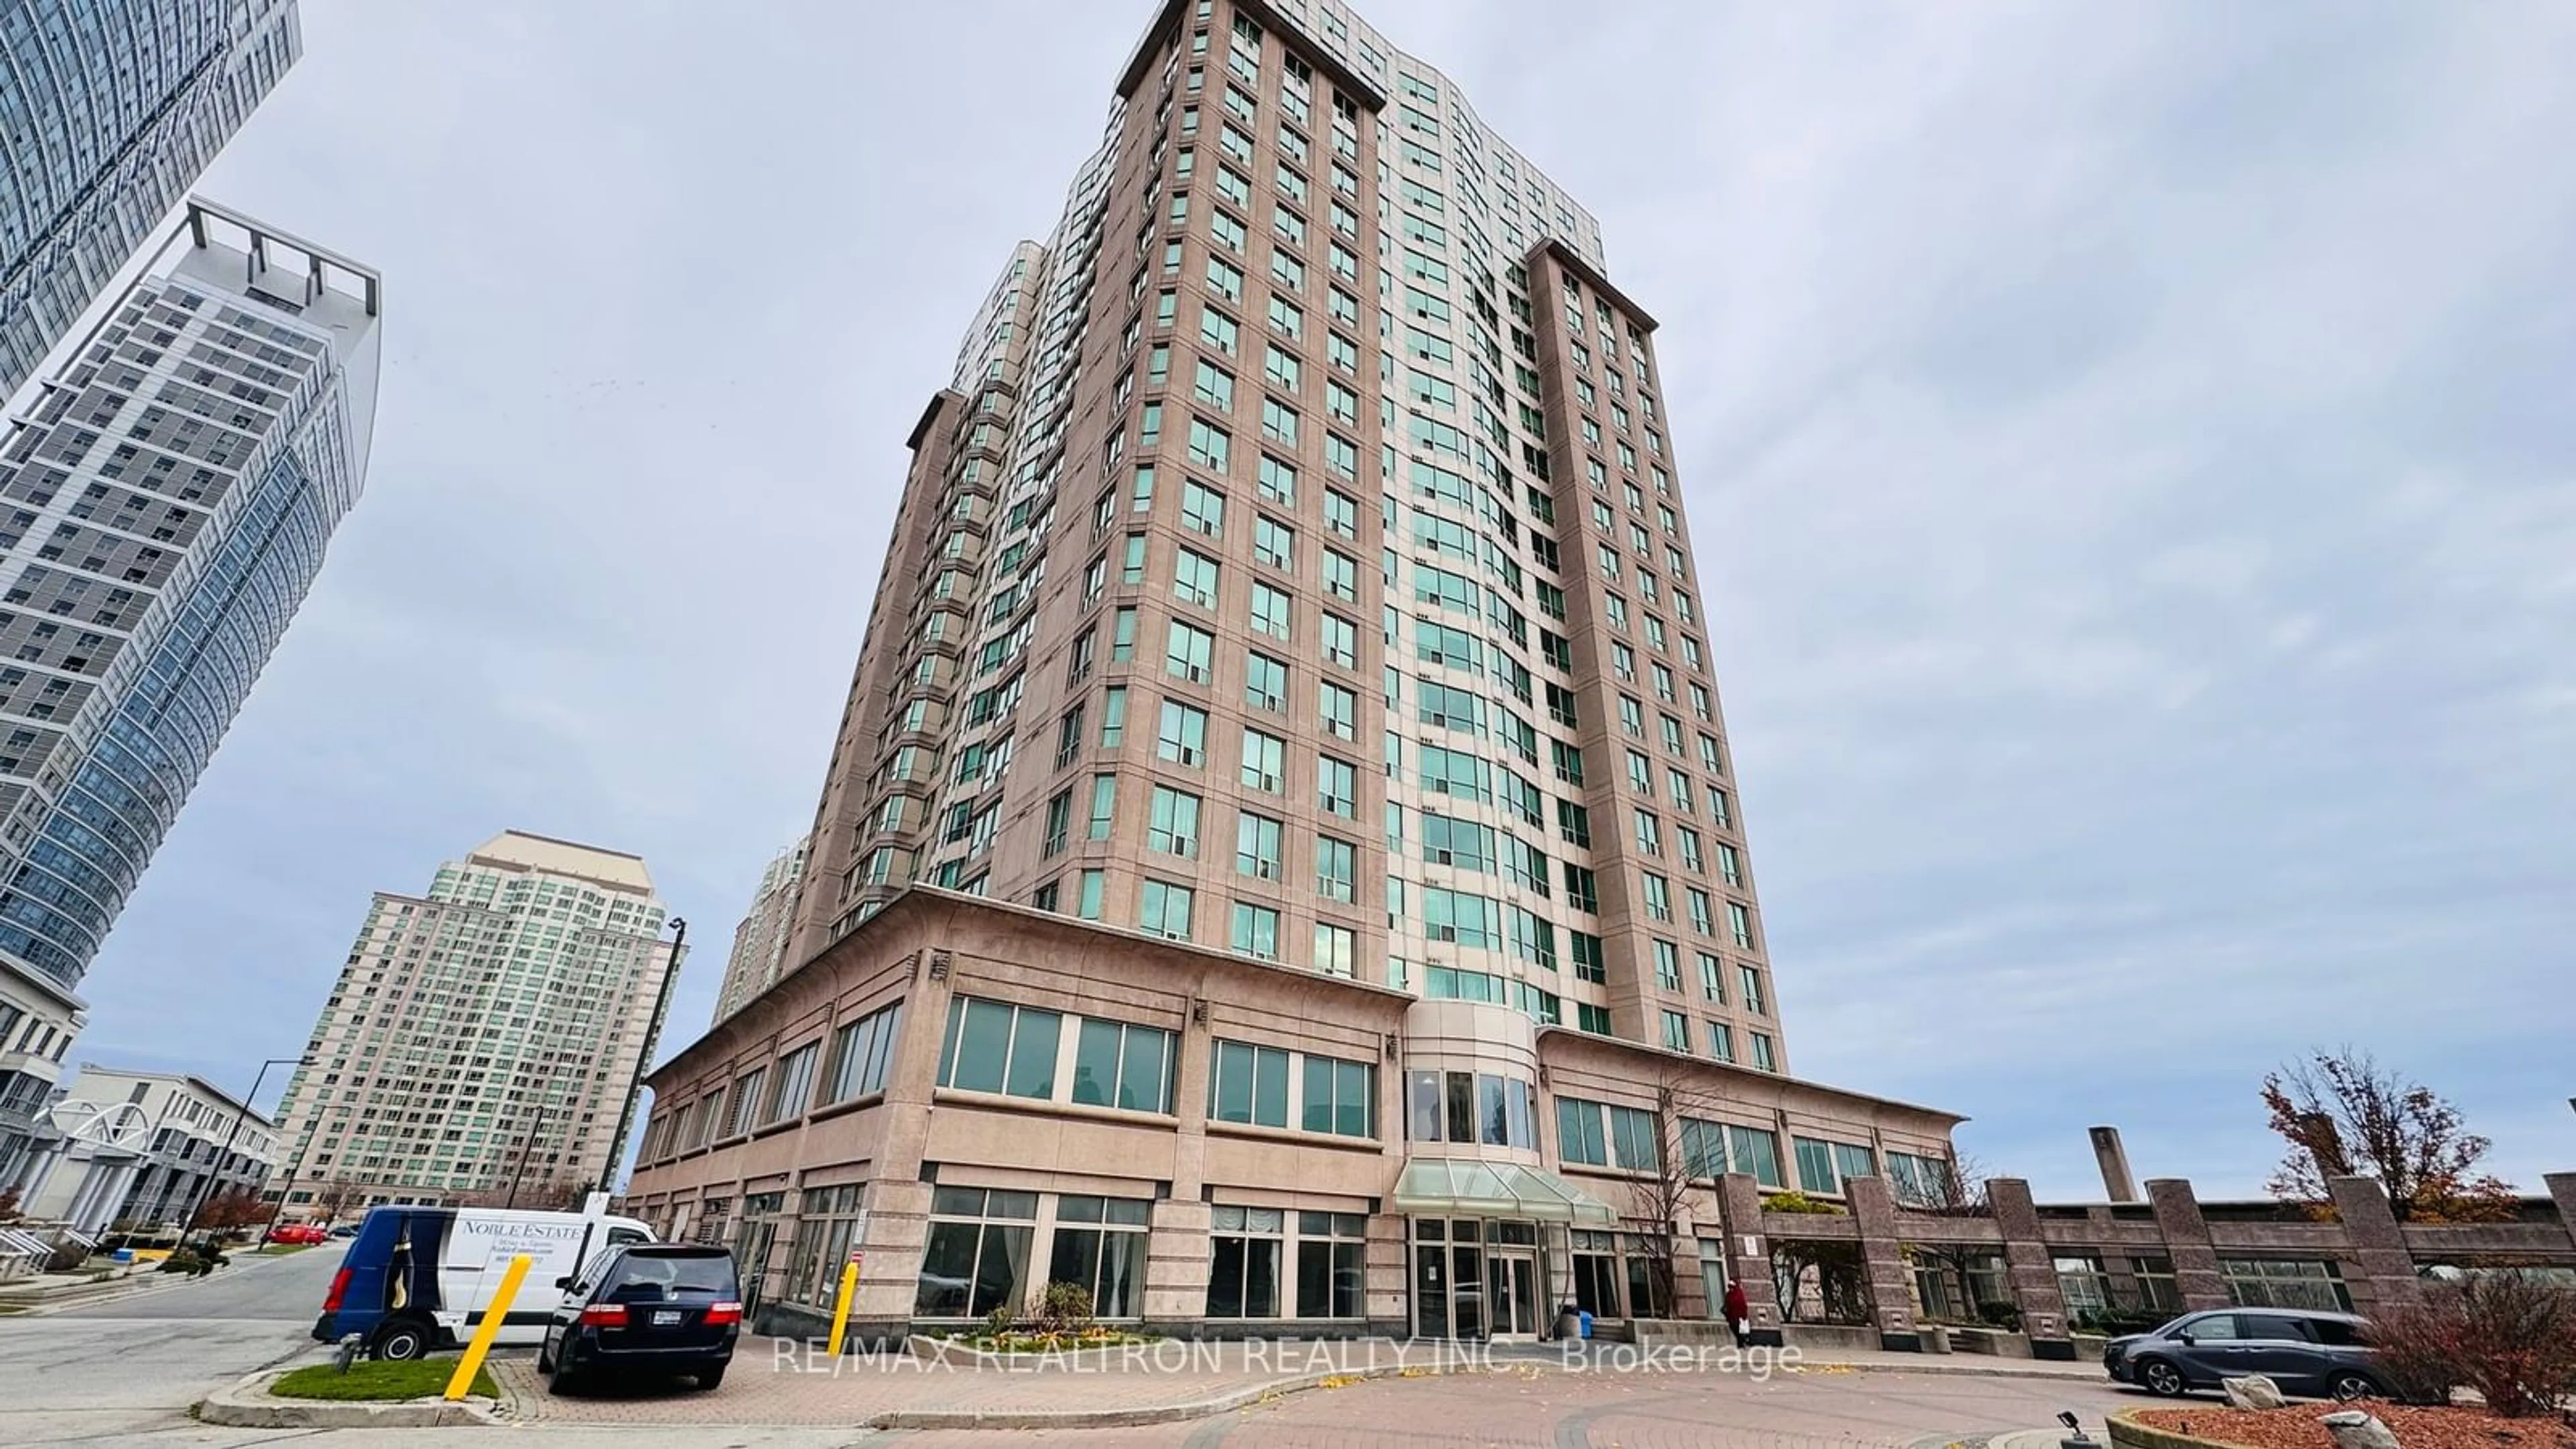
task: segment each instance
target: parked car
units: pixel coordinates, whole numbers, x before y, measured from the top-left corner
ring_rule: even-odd
[[[652,1240],[652,1230],[639,1220],[598,1213],[392,1205],[372,1207],[363,1218],[322,1305],[311,1336],[326,1343],[356,1334],[371,1357],[408,1360],[465,1341],[493,1301],[511,1258],[526,1254],[533,1262],[496,1338],[502,1346],[537,1343],[560,1299],[560,1285],[605,1249]]]
[[[353,1239],[359,1234],[359,1225],[355,1223],[344,1223],[333,1226],[328,1230],[327,1237],[334,1240],[346,1240]]]
[[[2284,1394],[2344,1401],[2391,1394],[2367,1345],[2365,1320],[2350,1314],[2290,1309],[2240,1308],[2184,1314],[2154,1332],[2111,1339],[2104,1351],[2104,1366],[2113,1380],[2136,1384],[2159,1396],[2177,1396],[2193,1389],[2216,1389],[2223,1378],[2261,1375],[2272,1379]]]
[[[274,1244],[293,1245],[317,1245],[326,1241],[327,1235],[324,1229],[317,1225],[305,1223],[282,1223],[273,1227],[267,1235],[268,1241]]]
[[[692,1376],[701,1392],[719,1387],[734,1351],[744,1314],[736,1266],[729,1249],[701,1244],[651,1243],[622,1246],[599,1256],[574,1276],[558,1280],[564,1297],[547,1328],[537,1364],[554,1394],[596,1374],[631,1372]]]

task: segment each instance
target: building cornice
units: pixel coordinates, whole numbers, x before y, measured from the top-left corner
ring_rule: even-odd
[[[1553,1044],[1578,1045],[1616,1056],[1638,1059],[1641,1067],[1668,1070],[1685,1067],[1752,1088],[1776,1092],[1797,1090],[1914,1114],[1946,1123],[1951,1129],[1972,1119],[1965,1116],[1917,1104],[1687,1054],[1652,1044],[1587,1032],[1557,1024],[1541,1024],[1537,1030],[1537,1048],[1543,1058]],[[1637,1080],[1654,1081],[1654,1069],[1640,1070]]]
[[[671,1078],[691,1076],[709,1049],[731,1050],[775,1035],[775,1024],[757,1012],[763,997],[782,989],[806,970],[824,970],[843,980],[850,962],[868,950],[876,935],[909,927],[934,934],[963,918],[979,915],[1020,920],[1042,930],[1090,935],[1145,951],[1187,958],[1207,973],[1290,982],[1306,989],[1342,994],[1356,1009],[1384,1011],[1397,1018],[1419,998],[1405,991],[1280,963],[1267,962],[1127,928],[1086,921],[1032,907],[916,883],[904,888],[867,920],[792,970],[785,971],[764,991],[672,1055],[645,1079],[658,1095]],[[690,1072],[677,1071],[686,1062]]]
[[[906,439],[905,446],[908,451],[917,451],[944,408],[965,402],[964,396],[953,389],[943,388],[933,394]]]
[[[1551,235],[1534,244],[1523,257],[1524,267],[1544,256],[1551,256],[1581,280],[1613,301],[1646,332],[1657,330],[1658,324],[1653,317],[1613,283],[1598,269],[1558,238]]]

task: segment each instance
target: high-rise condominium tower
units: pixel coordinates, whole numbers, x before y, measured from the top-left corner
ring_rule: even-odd
[[[949,384],[914,431],[914,459],[819,818],[802,922],[808,953],[915,879],[1441,997],[1508,1003],[1544,1021],[1786,1070],[1651,316],[1606,278],[1594,220],[1483,123],[1451,84],[1328,7],[1269,20],[1248,4],[1212,30],[1205,54],[1138,55],[1110,141],[1081,177],[1051,245],[1021,248],[980,313]]]
[[[328,540],[363,488],[378,381],[380,282],[374,270],[202,201],[190,202],[184,229],[48,379],[0,444],[0,1023],[26,1012],[24,1031],[74,1029],[73,991],[318,573]],[[6,1158],[11,1106],[46,1087],[27,1066],[0,1067],[0,1158]]]
[[[1082,1283],[1103,1315],[1202,1332],[1276,1332],[1284,1322],[1463,1338],[1536,1334],[1562,1303],[1639,1318],[1708,1313],[1730,1276],[1770,1304],[1759,1191],[1795,1185],[1833,1200],[1880,1172],[1917,1185],[1939,1169],[1953,1117],[1790,1078],[1706,633],[1708,622],[1651,316],[1608,276],[1593,219],[1484,123],[1449,79],[1384,42],[1335,0],[1170,0],[1119,79],[1109,126],[1047,243],[1019,246],[910,437],[910,468],[816,820],[786,972],[662,1069],[629,1202],[668,1232],[725,1238],[762,1282],[760,1322],[798,1332],[830,1319],[830,1265],[867,1246],[854,1320],[881,1336],[1033,1306],[1049,1282]],[[1688,1191],[1643,1191],[1668,1166]]]
[[[660,939],[666,913],[640,857],[511,831],[442,866],[424,896],[378,893],[281,1105],[286,1177],[272,1181],[289,1215],[308,1216],[325,1198],[339,1215],[374,1202],[516,1201],[522,1206],[559,1203],[599,1184],[618,1155],[621,1112],[639,1063],[652,1049],[666,976],[678,968],[672,944]]]
[[[295,0],[0,0],[0,401],[13,393],[109,284],[301,52]]]
[[[775,857],[766,867],[752,905],[738,925],[712,1019],[719,1022],[766,989],[779,975],[792,932],[794,905],[808,850],[801,840]]]

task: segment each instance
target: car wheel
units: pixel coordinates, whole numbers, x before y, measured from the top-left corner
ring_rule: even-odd
[[[577,1387],[579,1382],[572,1370],[558,1360],[545,1371],[547,1392],[552,1396],[569,1396]]]
[[[717,1389],[723,1381],[728,1365],[718,1364],[713,1366],[697,1370],[694,1375],[697,1389],[702,1392],[708,1392]]]
[[[379,1329],[370,1346],[371,1355],[376,1359],[390,1361],[408,1361],[423,1358],[430,1349],[430,1334],[427,1326],[415,1320],[403,1319],[390,1323]]]
[[[2148,1359],[2136,1366],[2137,1381],[2151,1393],[2163,1397],[2179,1397],[2186,1391],[2186,1381],[2178,1368],[2169,1362],[2161,1359]]]
[[[2338,1402],[2350,1402],[2365,1398],[2383,1397],[2384,1392],[2380,1385],[2368,1375],[2355,1371],[2346,1370],[2329,1375],[2326,1386],[2328,1396]]]

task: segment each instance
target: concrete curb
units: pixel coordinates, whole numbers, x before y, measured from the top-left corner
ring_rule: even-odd
[[[388,1403],[344,1402],[276,1398],[267,1388],[291,1369],[270,1369],[254,1373],[229,1388],[208,1396],[195,1406],[194,1416],[201,1423],[230,1427],[285,1429],[405,1428],[491,1425],[500,1421],[490,1402],[405,1401]]]
[[[2140,1423],[2133,1417],[2140,1410],[2123,1408],[2107,1417],[2108,1438],[2120,1449],[2211,1449],[2215,1446],[2237,1449],[2228,1441],[2183,1434]],[[2164,1407],[2190,1407],[2186,1404],[2169,1404]]]
[[[1292,1393],[1389,1377],[1423,1377],[1451,1373],[1488,1371],[1478,1365],[1383,1366],[1346,1372],[1308,1374],[1247,1387],[1203,1400],[1122,1409],[1042,1411],[897,1410],[867,1419],[867,1427],[879,1430],[913,1429],[1060,1430],[1151,1425],[1209,1418]]]

